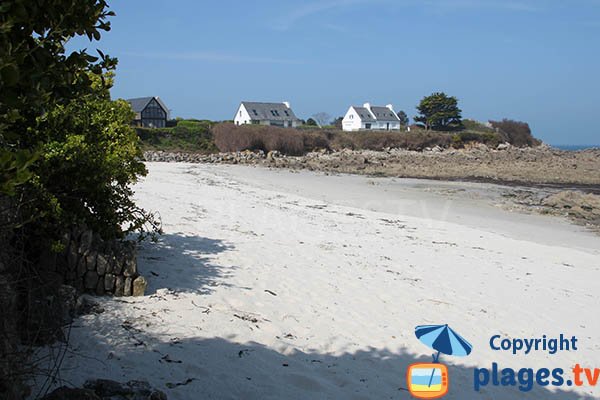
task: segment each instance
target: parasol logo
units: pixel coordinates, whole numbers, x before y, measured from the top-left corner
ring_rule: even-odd
[[[409,366],[407,373],[407,381],[408,389],[412,396],[419,399],[434,399],[443,397],[449,392],[449,381],[448,368],[439,362],[440,354],[463,357],[469,355],[472,350],[472,345],[463,338],[447,325],[429,325],[417,326],[415,329],[415,335],[421,342],[437,352],[433,354],[433,363],[416,363]]]

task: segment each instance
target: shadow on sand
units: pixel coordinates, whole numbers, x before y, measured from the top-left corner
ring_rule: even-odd
[[[119,358],[134,359],[141,370],[120,369],[116,366],[110,368],[112,379],[122,380],[125,373],[127,379],[148,379],[151,383],[167,393],[170,399],[343,399],[412,399],[406,388],[405,375],[408,365],[419,362],[430,362],[431,358],[377,349],[363,350],[336,355],[299,351],[294,348],[294,340],[280,341],[280,352],[256,343],[242,344],[219,338],[179,340],[167,342],[144,336],[141,332],[137,338],[144,346],[131,347],[131,351],[124,354],[119,352]],[[473,389],[473,368],[448,364],[450,379],[450,392],[446,399],[493,399],[498,400],[521,399],[570,400],[597,398],[564,391],[551,391],[537,386],[525,394],[514,387],[487,387],[478,392]],[[107,343],[107,353],[112,349]]]
[[[180,338],[166,327],[162,334],[153,334],[146,332],[146,315],[124,321],[104,315],[102,323],[111,334],[93,337],[94,354],[107,354],[111,357],[96,359],[74,351],[69,356],[71,365],[79,366],[85,363],[85,369],[94,372],[89,378],[105,378],[124,382],[133,379],[147,379],[153,386],[165,391],[170,399],[344,399],[410,399],[405,377],[408,366],[413,363],[430,362],[431,358],[407,353],[372,348],[333,354],[311,349],[310,338],[289,336],[273,338],[269,347],[259,343],[238,343],[234,333],[220,337],[204,337]],[[210,262],[213,256],[233,248],[219,240],[173,234],[162,236],[158,243],[144,243],[139,260],[142,274],[152,273],[150,293],[165,287],[180,291],[191,291],[202,294],[210,293],[213,286],[227,284],[223,281],[232,273],[231,269]],[[449,368],[450,392],[446,398],[459,400],[482,399],[506,400],[513,399],[575,400],[598,398],[560,390],[553,391],[537,386],[525,393],[514,387],[486,387],[477,393],[473,388],[475,366],[466,367],[452,364],[452,360],[443,360]],[[491,365],[476,366],[491,368]],[[263,332],[269,326],[262,326]],[[211,316],[207,314],[207,324]]]
[[[234,248],[220,240],[194,236],[188,236],[177,234],[163,234],[157,242],[143,242],[138,253],[138,267],[141,273],[149,278],[149,285],[147,293],[151,294],[161,288],[167,288],[176,291],[189,291],[204,294],[210,293],[213,286],[218,285],[226,285],[224,280],[231,274],[233,267],[228,268],[212,263],[211,258],[216,255]]]

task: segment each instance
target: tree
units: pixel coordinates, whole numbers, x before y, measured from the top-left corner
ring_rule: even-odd
[[[305,125],[310,126],[318,126],[317,122],[312,118],[310,118],[306,121]]]
[[[38,137],[34,135],[38,120],[50,106],[78,96],[89,88],[89,76],[79,72],[92,70],[97,73],[114,66],[115,60],[101,55],[101,61],[83,51],[72,53],[66,57],[64,47],[65,41],[76,35],[85,35],[94,40],[100,39],[100,31],[107,31],[111,28],[107,18],[114,14],[108,10],[104,0],[87,0],[75,2],[67,0],[51,1],[4,0],[0,5],[0,180],[0,194],[14,195],[15,188],[22,185],[34,177],[29,168],[40,156],[36,153]]]
[[[426,129],[441,130],[453,130],[461,127],[461,114],[462,112],[458,106],[458,100],[454,97],[449,96],[442,92],[438,92],[423,98],[417,108],[420,115],[416,116],[414,120],[423,124]]]
[[[20,209],[23,219],[34,225],[28,230],[39,236],[49,238],[61,234],[61,229],[74,224],[85,224],[93,227],[106,236],[114,237],[126,234],[121,227],[129,225],[139,228],[149,216],[132,203],[130,186],[146,170],[141,162],[137,136],[129,125],[132,115],[127,103],[111,101],[109,93],[113,77],[106,72],[116,69],[117,61],[98,50],[98,56],[93,56],[85,50],[66,53],[65,42],[76,36],[85,35],[92,41],[100,40],[101,32],[110,30],[109,16],[113,16],[105,0],[56,0],[52,1],[4,0],[0,5],[0,176],[0,192],[28,200]]]
[[[335,119],[332,124],[334,125],[336,129],[341,130],[342,130],[343,126],[343,117],[339,117]]]
[[[324,125],[328,125],[332,118],[328,113],[324,112],[315,113],[312,117],[317,123],[321,129]]]
[[[409,118],[407,114],[403,111],[402,110],[397,113],[397,115],[398,117],[402,126],[407,126],[409,123]]]

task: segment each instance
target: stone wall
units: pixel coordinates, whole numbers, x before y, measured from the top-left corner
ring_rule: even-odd
[[[177,162],[200,163],[215,163],[248,164],[253,164],[258,163],[266,159],[267,155],[262,150],[256,152],[246,151],[226,153],[210,154],[183,153],[179,152],[155,151],[148,151],[144,152],[144,158],[146,161],[157,162]],[[279,152],[270,152],[272,155]]]
[[[84,229],[76,229],[64,237],[65,251],[63,260],[66,266],[65,283],[74,287],[80,292],[85,292],[100,295],[129,296],[143,296],[147,285],[146,279],[138,274],[137,267],[137,260],[136,243],[132,241],[116,241],[108,242],[103,240],[91,231]]]

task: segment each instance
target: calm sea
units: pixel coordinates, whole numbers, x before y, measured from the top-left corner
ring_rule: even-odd
[[[571,151],[575,151],[588,149],[595,148],[600,148],[600,145],[554,145],[551,147],[554,147],[562,150]]]

